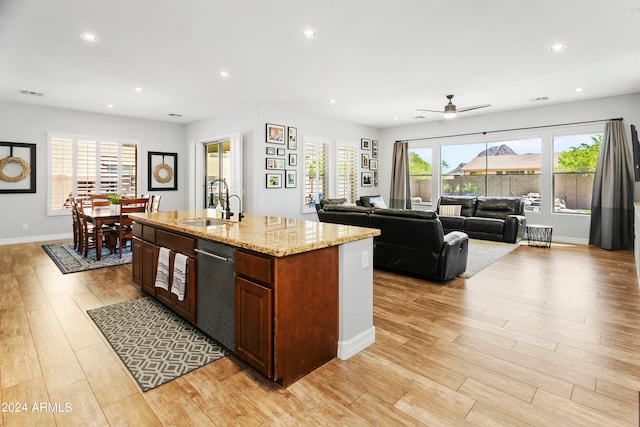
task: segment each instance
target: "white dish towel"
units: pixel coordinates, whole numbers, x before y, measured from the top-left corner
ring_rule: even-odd
[[[169,248],[161,247],[159,252],[159,256],[158,260],[156,278],[155,283],[155,287],[158,287],[168,291],[169,289],[169,252],[170,254]]]
[[[177,296],[179,301],[183,301],[184,297],[186,284],[186,280],[187,262],[188,258],[185,254],[177,253],[175,256],[172,283],[172,287],[171,292]]]

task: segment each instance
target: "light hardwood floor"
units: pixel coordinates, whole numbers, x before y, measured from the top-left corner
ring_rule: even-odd
[[[86,314],[85,310],[142,296],[130,281],[130,265],[63,276],[37,243],[0,246],[0,399],[6,411],[14,403],[27,403],[27,413],[3,412],[0,425],[48,426],[129,425],[137,426],[278,425],[346,426],[439,425],[572,425],[605,426],[638,424],[638,392],[640,388],[640,295],[633,256],[631,251],[610,252],[586,246],[554,245],[551,249],[531,248],[523,245],[471,279],[457,279],[442,285],[380,271],[375,271],[374,315],[377,343],[347,361],[333,360],[286,389],[267,380],[231,356],[143,394]],[[34,411],[33,403],[49,405],[50,410]]]

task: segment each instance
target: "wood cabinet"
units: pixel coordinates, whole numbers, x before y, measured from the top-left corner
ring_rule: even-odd
[[[134,237],[132,242],[133,262],[132,269],[133,281],[141,286],[142,290],[162,302],[182,317],[195,325],[197,317],[196,290],[197,271],[196,267],[197,263],[195,256],[196,239],[145,225],[134,224],[133,229]],[[188,254],[186,274],[185,294],[182,301],[172,292],[174,263],[176,253]],[[165,247],[169,249],[169,290],[155,287],[155,283],[160,247]]]
[[[286,387],[336,356],[338,343],[339,249],[335,246],[284,257],[275,257],[238,249],[235,256],[236,272],[236,354],[264,374]]]

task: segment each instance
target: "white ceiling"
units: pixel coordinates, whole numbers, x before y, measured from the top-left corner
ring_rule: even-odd
[[[551,104],[640,91],[640,0],[467,0],[445,1],[413,0],[108,0],[0,0],[0,100],[51,106],[132,117],[186,123],[238,108],[244,104],[271,103],[337,119],[381,128],[419,122],[415,115],[422,114],[429,120],[442,120],[440,114],[415,112],[415,108],[443,109],[447,94],[455,94],[454,103],[461,107],[489,103],[491,107],[462,114],[473,115],[533,106],[531,98],[548,97]],[[93,45],[78,37],[82,32],[94,32],[101,40]],[[302,32],[310,27],[318,33],[316,39],[304,39]],[[569,47],[556,54],[548,49],[559,42]],[[44,93],[43,97],[21,95],[20,89]],[[217,75],[221,69],[231,73],[225,80]],[[169,118],[168,113],[182,113],[182,118]],[[144,88],[142,93],[134,92],[136,85]],[[576,94],[575,87],[584,87],[584,91]]]

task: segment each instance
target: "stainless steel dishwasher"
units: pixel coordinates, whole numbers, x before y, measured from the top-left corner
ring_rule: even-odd
[[[204,239],[199,239],[197,251],[198,272],[197,283],[197,326],[203,331],[231,351],[235,350],[235,320],[234,247]]]

